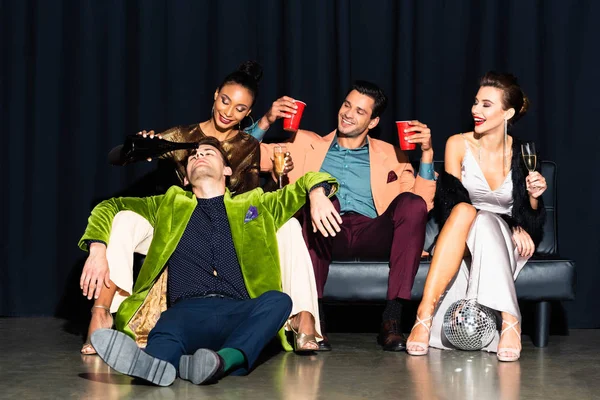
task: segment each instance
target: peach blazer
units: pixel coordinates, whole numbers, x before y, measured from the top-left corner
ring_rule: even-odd
[[[406,155],[402,150],[386,142],[369,137],[371,171],[370,169],[371,186],[374,202],[378,215],[382,214],[397,195],[404,192],[412,192],[420,196],[426,201],[428,210],[432,208],[436,185],[434,181],[426,180],[419,176],[415,177],[415,172]],[[308,171],[319,172],[336,133],[336,130],[323,137],[311,131],[300,130],[285,144],[294,162],[294,168],[288,175],[291,184]],[[261,146],[261,171],[272,171],[273,148],[276,144],[263,144]]]

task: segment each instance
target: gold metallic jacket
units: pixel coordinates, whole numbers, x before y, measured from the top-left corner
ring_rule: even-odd
[[[229,180],[228,188],[234,194],[242,194],[259,186],[260,158],[260,143],[253,137],[240,131],[236,136],[221,142],[223,148],[228,158],[233,173]],[[172,128],[160,133],[161,138],[175,142],[195,142],[208,136],[203,133],[198,124],[194,124],[187,126],[179,126]],[[177,174],[182,186],[185,175],[185,169],[182,162],[187,153],[187,150],[178,150],[164,154],[161,158],[169,159],[175,162],[177,166]]]

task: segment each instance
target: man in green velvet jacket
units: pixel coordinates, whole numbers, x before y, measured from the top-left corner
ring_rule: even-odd
[[[275,232],[305,204],[308,196],[311,200],[311,210],[317,229],[325,232],[331,220],[339,217],[328,198],[338,188],[335,179],[325,173],[310,173],[280,191],[268,193],[258,189],[233,197],[226,188],[226,179],[231,173],[219,142],[213,138],[206,138],[188,159],[186,170],[192,193],[175,186],[164,195],[145,198],[117,198],[104,201],[93,210],[85,233],[80,242],[80,247],[91,252],[86,262],[101,265],[97,276],[82,276],[83,285],[92,287],[107,266],[106,251],[113,217],[121,210],[131,210],[146,218],[154,228],[154,237],[131,296],[124,301],[117,314],[116,328],[129,335],[106,329],[96,331],[92,336],[92,343],[105,362],[120,372],[139,377],[159,385],[170,385],[175,378],[177,365],[180,377],[198,384],[216,381],[228,372],[243,373],[250,369],[265,344],[280,330],[280,338],[285,339],[280,329],[291,311],[291,299],[281,292],[279,261]],[[171,306],[154,318],[148,318],[142,306],[153,291],[168,294]],[[145,353],[133,340],[140,325],[151,328]],[[166,290],[157,289],[159,279]],[[160,303],[153,303],[150,308],[158,308]],[[165,272],[169,263],[168,279]],[[154,326],[147,326],[149,319]]]

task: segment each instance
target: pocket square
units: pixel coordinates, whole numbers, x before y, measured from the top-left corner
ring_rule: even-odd
[[[398,179],[397,175],[394,171],[390,171],[388,174],[387,183],[390,183],[396,181]]]
[[[247,223],[253,220],[258,217],[258,211],[256,207],[254,206],[250,206],[245,216],[244,223]]]

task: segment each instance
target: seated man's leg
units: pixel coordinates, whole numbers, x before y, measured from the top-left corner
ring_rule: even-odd
[[[276,291],[268,291],[260,296],[250,300],[239,301],[228,313],[220,313],[220,317],[230,329],[222,345],[222,349],[237,349],[245,355],[246,364],[233,373],[237,375],[248,373],[252,368],[261,351],[275,336],[287,320],[292,309],[292,301],[287,294]],[[223,327],[223,333],[227,333],[227,328]]]
[[[291,311],[291,300],[288,295],[275,291],[270,291],[254,299],[248,300],[239,300],[216,298],[201,298],[182,300],[162,313],[156,325],[150,333],[145,351],[136,351],[132,346],[133,340],[127,337],[114,345],[107,345],[115,335],[106,336],[115,331],[101,330],[92,336],[92,341],[100,346],[98,353],[108,365],[120,372],[142,378],[156,384],[164,385],[172,375],[171,370],[179,369],[180,377],[198,384],[215,382],[226,374],[234,370],[244,373],[251,369],[258,356],[267,343],[275,336],[288,317]],[[166,378],[156,375],[165,372]]]
[[[197,329],[193,335],[186,334],[186,340],[180,342],[176,336],[163,332],[160,336],[154,335],[151,349],[147,350],[160,357],[168,358],[173,362],[179,357],[179,376],[196,384],[214,383],[227,374],[245,374],[252,368],[258,356],[265,346],[277,333],[289,316],[292,307],[289,295],[276,291],[270,291],[252,300],[210,299],[210,311],[215,317],[214,321],[202,323],[193,322]],[[188,319],[184,326],[189,330],[190,321],[194,319]],[[212,332],[207,325],[213,325]]]
[[[277,237],[280,260],[282,283],[282,290],[291,297],[293,305],[289,322],[294,330],[300,334],[308,335],[298,340],[296,350],[314,350],[319,349],[315,337],[321,337],[318,307],[318,299],[314,272],[310,256],[302,235],[302,228],[297,219],[292,218],[277,231]]]
[[[397,197],[383,214],[393,222],[393,236],[390,254],[390,273],[389,277],[387,299],[392,300],[397,298],[410,300],[412,287],[419,265],[424,244],[427,219],[427,207],[425,201],[419,196],[412,193],[403,193]]]
[[[102,328],[111,328],[113,322],[111,313],[115,313],[123,300],[131,293],[133,286],[133,252],[146,254],[153,236],[153,229],[146,219],[131,211],[121,211],[114,217],[106,253],[110,272],[111,288],[103,287],[98,298],[94,303],[92,310],[92,317],[88,331],[88,339],[81,349],[82,354],[95,354],[95,351],[89,342],[90,335],[96,330]]]
[[[176,377],[176,370],[174,366],[167,361],[151,356],[138,347],[136,343],[132,338],[121,332],[110,329],[98,329],[91,335],[91,341],[99,355],[106,364],[120,373],[139,378],[160,386],[167,386],[173,383]]]
[[[183,355],[192,353],[199,347],[205,347],[218,349],[223,340],[218,323],[216,307],[221,303],[220,299],[198,299],[182,300],[163,312],[148,337],[148,343],[145,350],[140,350],[134,340],[125,334],[112,330],[102,329],[92,333],[91,340],[101,358],[111,367],[121,373],[140,378],[155,384],[162,386],[170,385],[176,377],[176,370]]]
[[[421,197],[411,193],[402,193],[393,200],[387,210],[381,215],[374,219],[365,221],[354,229],[351,252],[353,256],[389,257],[390,263],[390,269],[388,281],[387,302],[383,317],[381,334],[379,339],[385,350],[398,351],[405,349],[405,341],[401,333],[401,315],[403,303],[410,299],[411,292],[424,244],[427,215],[426,203]]]
[[[159,359],[166,360],[178,369],[181,356],[193,353],[199,348],[219,349],[224,339],[221,333],[220,309],[225,302],[234,300],[215,298],[193,298],[180,301],[162,313],[157,323],[148,336],[148,343],[145,352]]]

